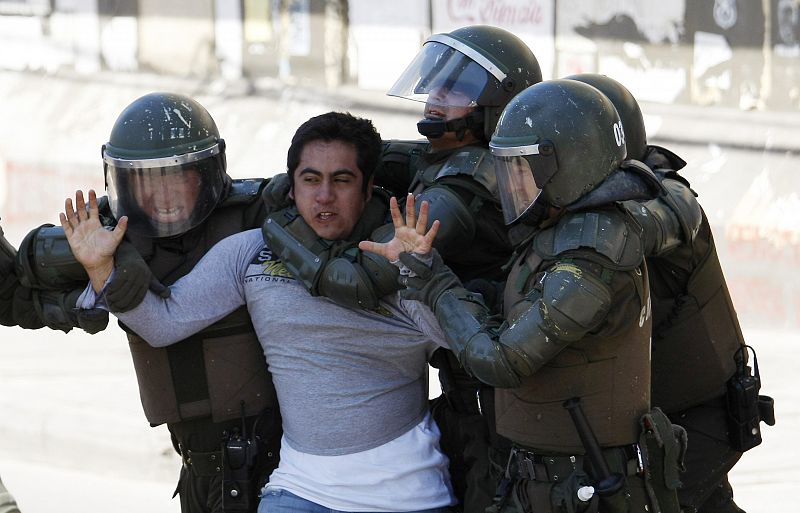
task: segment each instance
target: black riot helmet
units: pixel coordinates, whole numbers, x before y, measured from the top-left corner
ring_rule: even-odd
[[[626,158],[630,159],[643,160],[647,149],[647,139],[643,117],[639,104],[630,91],[619,82],[605,75],[590,73],[585,73],[564,77],[567,79],[576,80],[590,85],[596,88],[609,98],[620,116],[625,132],[625,136],[628,153]]]
[[[552,80],[533,85],[515,97],[504,109],[490,143],[506,225],[528,220],[536,206],[566,207],[591,191],[620,166],[626,154],[626,147],[621,121],[611,101],[596,88],[574,80]]]
[[[169,237],[182,234],[203,222],[218,204],[229,188],[230,179],[226,173],[225,145],[219,134],[214,120],[203,106],[187,96],[169,93],[150,93],[136,100],[124,109],[113,126],[109,140],[102,148],[107,192],[112,213],[117,220],[122,216],[129,216],[129,230],[138,235],[150,237]]]
[[[436,103],[450,107],[477,107],[473,112],[458,120],[426,119],[417,124],[420,133],[428,138],[441,137],[444,132],[463,132],[470,128],[480,138],[490,139],[503,108],[516,94],[543,79],[538,61],[526,44],[512,33],[496,27],[481,25],[460,28],[449,33],[436,34],[427,39],[419,53],[386,94],[427,103]],[[454,93],[444,96],[436,95],[443,90]]]

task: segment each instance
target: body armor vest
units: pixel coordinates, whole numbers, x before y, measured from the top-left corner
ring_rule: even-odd
[[[602,447],[612,447],[635,443],[639,436],[639,418],[650,409],[649,392],[650,373],[649,348],[651,321],[648,308],[649,291],[643,264],[633,269],[616,271],[608,283],[613,293],[614,303],[601,329],[568,346],[533,375],[524,379],[521,387],[510,389],[495,389],[495,413],[498,433],[525,447],[535,450],[564,454],[581,454],[585,451],[563,402],[573,397],[581,398],[586,416]],[[513,325],[513,307],[522,301],[554,261],[544,262],[530,249],[516,260],[509,275],[505,293],[506,319]],[[598,255],[587,248],[570,252],[570,258],[596,260]]]
[[[687,207],[675,202],[669,194],[663,197],[674,211],[682,226],[685,242],[666,254],[648,259],[648,269],[653,300],[652,403],[670,414],[706,402],[725,393],[727,380],[733,375],[736,368],[734,354],[745,343],[719,261],[709,222],[704,212],[696,235],[683,221],[686,217],[680,209]],[[660,179],[673,179],[690,188],[689,182],[675,171],[685,166],[685,162],[670,151],[656,146],[648,146],[645,162],[656,172]]]
[[[653,297],[652,392],[653,404],[670,413],[703,403],[725,393],[727,380],[734,374],[736,368],[734,353],[745,343],[718,258],[713,238],[707,218],[704,213],[699,231],[692,244],[684,245],[661,257],[647,259]]]
[[[428,154],[420,162],[420,168],[409,189],[415,195],[434,185],[447,187],[458,195],[471,214],[475,225],[474,236],[447,247],[437,248],[447,264],[463,282],[476,278],[502,280],[504,275],[500,268],[510,258],[511,248],[498,195],[493,162],[490,151],[482,146],[467,146],[453,150]]]
[[[127,333],[145,415],[152,425],[177,422],[210,416],[215,423],[258,414],[267,407],[277,411],[277,399],[262,350],[245,307],[241,307],[221,320],[189,338],[164,348],[154,348],[122,324]],[[265,217],[265,211],[259,197],[264,180],[234,180],[229,194],[202,225],[178,237],[166,239],[132,239],[156,277],[167,286],[190,271],[208,250],[223,238],[246,229],[261,227]]]

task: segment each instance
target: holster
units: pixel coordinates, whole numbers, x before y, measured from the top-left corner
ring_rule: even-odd
[[[683,427],[671,423],[667,417],[659,408],[655,407],[640,418],[641,431],[639,445],[641,451],[645,482],[645,488],[651,503],[653,513],[680,513],[680,506],[678,501],[677,490],[680,485],[679,473],[684,469],[684,457],[687,445],[687,434]]]

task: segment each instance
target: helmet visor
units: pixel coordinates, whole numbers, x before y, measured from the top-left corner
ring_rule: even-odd
[[[473,107],[487,104],[488,99],[500,88],[500,82],[483,67],[465,54],[448,45],[434,41],[427,41],[416,57],[392,87],[387,94],[421,102],[444,106],[461,107]]]
[[[519,147],[500,147],[490,144],[494,162],[498,187],[506,225],[514,224],[526,215],[540,195],[545,185],[555,173],[557,167],[552,145],[542,145],[538,144]]]
[[[212,157],[199,161],[168,166],[132,168],[106,164],[107,189],[110,207],[114,217],[129,216],[129,230],[141,236],[158,238],[178,235],[186,232],[203,222],[216,206],[223,193],[225,183],[217,158]]]

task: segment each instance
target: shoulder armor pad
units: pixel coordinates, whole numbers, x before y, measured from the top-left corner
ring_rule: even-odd
[[[435,177],[435,182],[446,176],[466,175],[470,177],[486,188],[493,197],[498,198],[498,192],[493,159],[489,150],[480,146],[468,146],[457,151],[449,157]]]
[[[632,269],[640,265],[643,259],[642,230],[630,216],[615,207],[597,211],[586,211],[567,214],[555,225],[539,232],[533,240],[534,251],[546,261],[566,252],[581,249],[590,249],[612,262],[609,267],[620,270]]]
[[[267,179],[261,178],[255,179],[238,179],[232,180],[231,186],[228,194],[221,202],[220,207],[224,207],[244,205],[252,203],[260,198],[261,191],[268,181]]]
[[[646,155],[644,159],[645,163],[653,169],[668,168],[676,171],[685,167],[687,162],[673,152],[660,146],[654,145],[648,145]]]
[[[409,191],[422,159],[429,149],[430,143],[424,139],[418,140],[383,140],[383,147],[378,165],[373,174],[374,184],[385,188],[394,194],[400,196]]]
[[[669,169],[662,169],[654,171],[656,175],[662,182],[666,179],[674,180],[679,182],[686,186],[686,187],[691,188],[691,184],[685,177],[681,175],[676,171]],[[692,194],[696,197],[699,194],[692,190]]]
[[[395,162],[407,162],[410,157],[421,155],[428,151],[430,144],[427,139],[411,140],[402,140],[392,139],[392,140],[382,140],[383,148],[382,146],[381,160],[385,160]]]
[[[440,221],[439,231],[433,244],[439,251],[452,246],[463,246],[464,242],[473,240],[475,235],[475,215],[459,196],[447,187],[435,185],[424,190],[417,196],[417,214],[423,201],[427,201],[429,205],[428,216],[428,229],[435,219]]]

